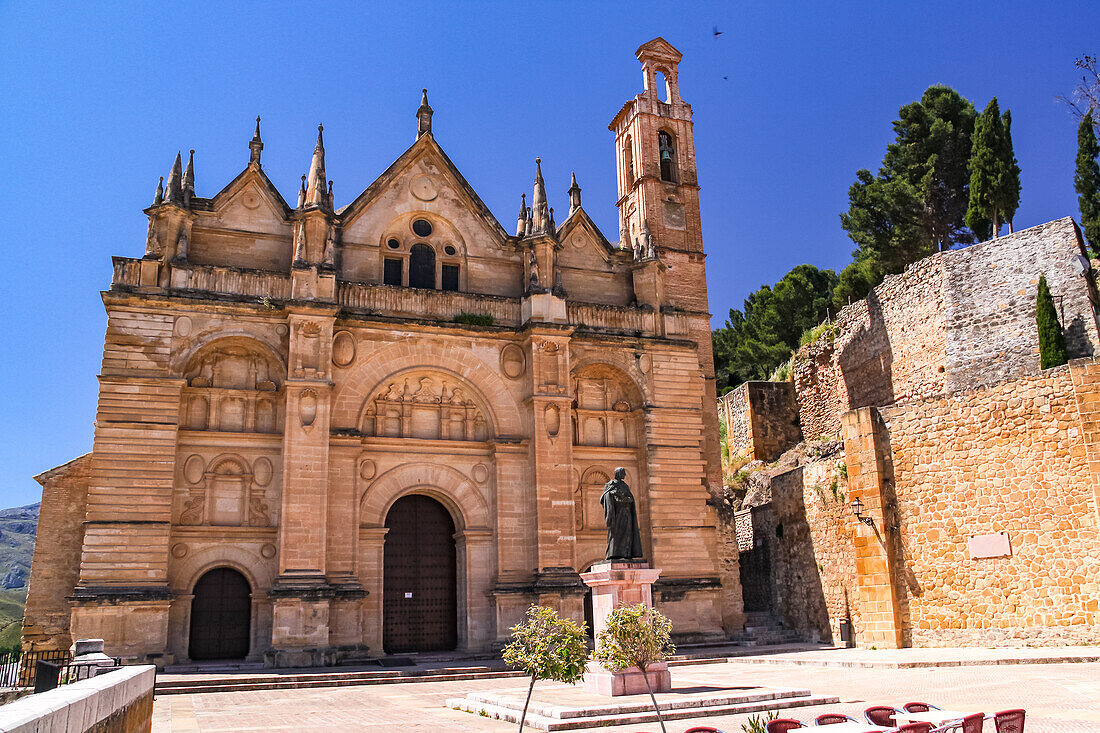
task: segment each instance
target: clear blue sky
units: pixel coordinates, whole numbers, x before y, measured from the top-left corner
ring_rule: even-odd
[[[878,167],[897,109],[935,82],[954,86],[981,109],[993,94],[1013,113],[1013,135],[1024,187],[1016,224],[1021,228],[1078,212],[1072,184],[1076,125],[1054,98],[1073,89],[1075,56],[1100,53],[1100,2],[723,2],[438,3],[425,1],[388,3],[0,3],[0,206],[0,239],[4,255],[0,313],[4,357],[0,362],[0,507],[35,502],[41,490],[30,476],[90,450],[105,318],[98,291],[110,285],[110,255],[140,256],[144,252],[145,208],[177,151],[195,147],[197,195],[210,197],[246,165],[254,117],[263,115],[264,168],[289,201],[308,166],[318,121],[325,123],[327,165],[338,207],[350,201],[413,141],[420,87],[429,87],[436,137],[505,227],[512,228],[520,192],[531,190],[534,156],[542,155],[552,204],[565,211],[570,171],[576,171],[586,207],[612,240],[617,236],[612,138],[606,126],[621,104],[642,89],[634,48],[661,34],[682,51],[681,95],[693,105],[711,305],[716,325],[753,290],[803,262],[840,269],[853,248],[838,223],[856,169]]]

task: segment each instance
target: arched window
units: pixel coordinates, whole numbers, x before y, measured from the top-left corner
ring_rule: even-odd
[[[665,73],[661,70],[657,70],[655,74],[655,91],[659,100],[666,103],[670,101],[669,86]]]
[[[411,247],[409,271],[409,287],[434,289],[436,281],[435,268],[435,253],[433,248],[427,244],[419,243]]]
[[[632,142],[631,137],[627,136],[624,143],[623,152],[624,167],[627,186],[631,186],[635,179],[634,163],[633,159]]]
[[[659,150],[661,177],[662,181],[677,182],[676,173],[676,155],[673,138],[668,132],[660,131],[658,135]]]

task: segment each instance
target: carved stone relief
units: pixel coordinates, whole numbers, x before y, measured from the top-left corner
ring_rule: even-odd
[[[601,447],[635,447],[638,442],[638,432],[640,428],[640,405],[633,403],[637,398],[619,380],[605,376],[597,369],[592,372],[593,376],[580,375],[574,381],[574,444]]]
[[[190,317],[186,316],[181,316],[175,321],[174,331],[177,336],[185,338],[190,335],[192,328],[192,321]]]
[[[312,390],[307,389],[302,392],[299,398],[298,409],[299,417],[302,427],[307,430],[311,428],[317,416],[318,404],[316,393]]]
[[[383,437],[483,441],[488,439],[488,423],[481,411],[462,386],[450,386],[446,376],[422,374],[403,378],[384,385],[368,400],[361,430],[365,435]]]
[[[544,411],[545,417],[545,423],[547,434],[551,437],[556,437],[560,428],[560,408],[556,405],[552,404],[546,406]]]
[[[332,360],[334,364],[340,367],[346,367],[350,365],[354,362],[356,355],[356,345],[354,336],[350,332],[344,331],[340,331],[334,337],[332,351]]]
[[[260,457],[255,461],[256,474],[242,457],[228,456],[214,460],[201,476],[201,480],[188,490],[188,497],[185,501],[177,523],[184,525],[245,526],[270,526],[271,522],[264,486],[270,483],[273,476],[272,464],[268,458]]]
[[[590,467],[584,473],[580,481],[574,490],[576,531],[588,530],[599,530],[605,527],[600,499],[604,486],[610,479],[608,472],[600,468]]]
[[[235,432],[277,433],[281,430],[280,366],[259,347],[237,341],[225,344],[215,344],[196,355],[184,373],[187,383],[182,393],[180,424],[183,429]]]
[[[517,344],[507,344],[501,349],[500,365],[501,371],[508,379],[518,379],[523,375],[526,369],[526,361],[524,352]]]

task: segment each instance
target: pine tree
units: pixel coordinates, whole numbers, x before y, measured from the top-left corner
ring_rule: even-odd
[[[1090,111],[1082,118],[1078,132],[1078,149],[1074,181],[1079,200],[1079,206],[1084,234],[1093,255],[1100,256],[1100,165],[1098,161],[1100,150],[1095,133],[1092,112]]]
[[[1013,220],[1019,204],[1021,186],[1020,179],[1020,170],[1014,153],[1011,134],[1011,111],[1006,109],[1002,116],[1002,135],[999,147],[1002,169],[997,192],[998,207],[1009,227],[1009,233],[1013,232]]]
[[[1040,352],[1041,370],[1065,364],[1068,359],[1064,332],[1058,320],[1054,303],[1044,273],[1040,278],[1038,286],[1036,313]]]
[[[1005,168],[1003,149],[1003,124],[996,96],[976,119],[972,141],[970,164],[969,205],[966,215],[966,223],[980,239],[998,236],[1003,212],[999,195],[1009,172]]]

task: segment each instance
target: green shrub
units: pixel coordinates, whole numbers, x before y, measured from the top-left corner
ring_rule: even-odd
[[[485,315],[462,312],[453,318],[453,322],[469,325],[482,326],[492,326],[494,323],[494,317],[490,315]]]
[[[547,607],[533,605],[527,610],[525,620],[512,628],[511,642],[503,649],[503,659],[509,666],[521,669],[531,677],[525,703],[518,727],[522,733],[526,714],[535,680],[545,679],[572,684],[583,678],[588,658],[586,625],[577,625],[573,620],[560,618],[555,610]]]
[[[635,666],[640,670],[648,690],[662,730],[665,733],[664,720],[645,671],[653,664],[665,661],[676,651],[671,641],[672,624],[665,616],[655,609],[640,603],[616,608],[608,615],[605,628],[597,635],[595,659],[611,672],[619,672]]]
[[[1054,303],[1044,274],[1040,276],[1038,287],[1036,314],[1040,350],[1041,370],[1064,364],[1068,361],[1064,332],[1058,320]]]

